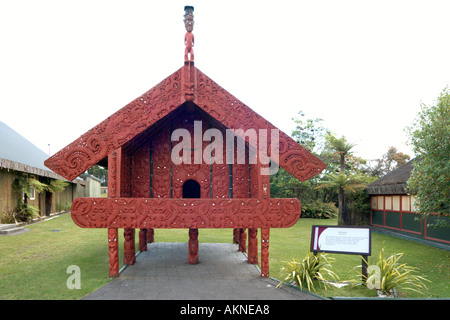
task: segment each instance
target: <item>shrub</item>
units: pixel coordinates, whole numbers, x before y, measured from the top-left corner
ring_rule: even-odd
[[[383,295],[392,296],[394,288],[400,288],[417,292],[421,294],[423,290],[427,288],[424,281],[430,281],[425,278],[416,274],[417,269],[400,262],[399,261],[403,255],[403,253],[394,254],[386,258],[384,254],[384,247],[382,247],[380,251],[377,263],[368,267],[368,276],[365,282],[366,286],[370,289],[375,289]]]
[[[302,217],[306,218],[329,219],[337,217],[338,209],[333,202],[328,202],[326,203],[318,201],[314,201],[314,202],[303,204],[301,209],[302,213]]]
[[[316,255],[310,251],[305,258],[300,262],[294,260],[291,262],[283,262],[284,264],[281,269],[281,273],[284,278],[278,286],[280,286],[284,283],[293,284],[297,285],[301,290],[306,286],[309,291],[315,291],[315,283],[319,282],[326,290],[330,285],[323,275],[327,275],[334,280],[338,277],[331,269],[331,263],[333,259],[328,257],[325,253],[319,253]]]

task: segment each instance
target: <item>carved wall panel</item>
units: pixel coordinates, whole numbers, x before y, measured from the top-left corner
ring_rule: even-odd
[[[200,162],[195,160],[196,150],[194,133],[194,121],[202,121],[202,128],[201,139],[205,132],[209,127],[209,122],[199,114],[194,112],[192,113],[185,112],[173,121],[172,130],[185,129],[189,132],[191,139],[191,149],[182,151],[190,154],[190,163],[172,164],[172,174],[173,194],[173,198],[182,198],[183,186],[186,181],[191,179],[197,181],[200,186],[200,198],[210,198],[211,182],[211,166],[203,161],[203,150],[209,145],[209,141],[201,141],[201,149],[199,154],[201,155],[201,163],[194,163],[196,162]],[[181,142],[174,141],[173,146]]]
[[[168,127],[165,127],[154,136],[152,140],[152,160],[153,166],[152,170],[153,174],[152,179],[152,190],[153,198],[170,198],[171,194],[171,161],[170,157],[171,149],[170,131]]]
[[[133,197],[138,197],[146,198],[150,197],[150,144],[151,143],[147,142],[138,149],[132,156],[132,189]]]
[[[212,174],[211,178],[212,190],[212,198],[230,198],[230,179],[229,164],[226,163],[226,152],[227,152],[226,148],[225,141],[223,141],[222,156],[222,164],[213,162],[212,167]],[[225,130],[220,130],[225,140]],[[214,157],[216,156],[215,151],[217,150],[213,150],[212,156]]]
[[[120,196],[123,197],[131,197],[132,195],[132,186],[131,182],[132,174],[131,169],[132,171],[131,162],[131,158],[127,153],[122,150],[122,155],[120,179]]]
[[[233,172],[232,179],[233,177],[233,183],[232,188],[233,194],[233,198],[250,198],[249,191],[249,173],[248,156],[245,156],[245,164],[237,164],[239,163],[234,164],[232,168]],[[235,145],[235,155],[237,149]]]

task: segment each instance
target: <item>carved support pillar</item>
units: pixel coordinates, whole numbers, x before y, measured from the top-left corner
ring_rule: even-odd
[[[144,252],[142,251],[147,251],[147,229],[140,229],[139,234],[139,251]]]
[[[125,237],[124,244],[124,263],[128,265],[134,265],[136,261],[135,252],[135,229],[133,228],[125,228],[124,231],[124,239]]]
[[[262,228],[261,231],[261,276],[266,278],[269,277],[269,237],[270,229],[268,228]]]
[[[243,252],[245,253],[247,249],[246,246],[246,237],[247,233],[245,228],[241,228],[240,230],[239,228],[239,251]]]
[[[109,274],[110,278],[119,277],[119,262],[118,233],[118,229],[108,229],[108,238],[109,260]],[[118,191],[117,182],[118,184],[117,168],[118,156],[116,150],[108,156],[108,189],[109,197],[115,197],[118,195]]]
[[[253,264],[258,264],[258,251],[257,232],[257,228],[249,228],[248,231],[248,263]]]
[[[233,231],[233,243],[235,244],[239,244],[239,228],[234,228]]]
[[[198,229],[194,229],[190,228],[189,231],[189,248],[188,263],[191,264],[198,264],[198,257],[199,259],[198,250],[198,244],[199,246],[198,239]]]
[[[118,242],[118,230],[116,229],[108,229],[108,237],[109,259],[109,274],[110,278],[119,277],[119,273]]]
[[[147,243],[153,243],[154,241],[154,229],[152,228],[148,229],[147,230]]]

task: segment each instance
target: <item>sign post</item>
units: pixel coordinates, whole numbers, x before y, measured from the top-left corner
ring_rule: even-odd
[[[368,258],[371,254],[371,229],[368,227],[342,226],[335,226],[313,225],[312,227],[310,251],[315,254],[318,252],[323,252],[345,254],[353,254],[362,256],[362,270],[363,280],[367,280],[367,262]]]

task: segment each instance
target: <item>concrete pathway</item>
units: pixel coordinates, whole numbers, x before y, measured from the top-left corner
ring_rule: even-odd
[[[141,252],[137,257],[135,265],[129,266],[121,273],[120,277],[102,288],[83,298],[83,300],[126,300],[130,299],[159,300],[322,300],[317,296],[306,293],[286,285],[276,289],[277,282],[271,279],[261,278],[259,269],[255,266],[247,263],[245,255],[238,251],[236,244],[223,244],[199,243],[199,264],[190,266],[187,262],[188,250],[188,243],[163,243],[157,242],[148,245],[148,251]]]

